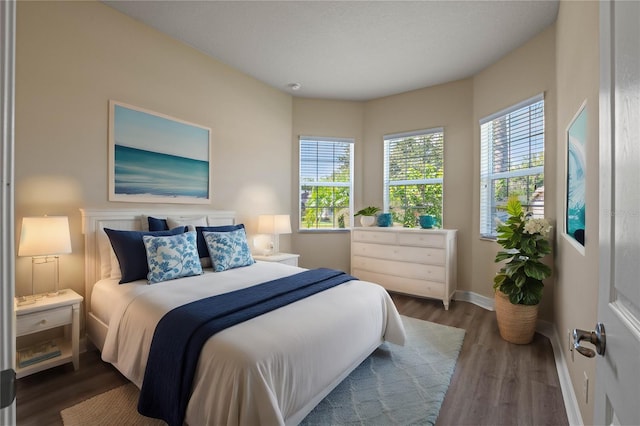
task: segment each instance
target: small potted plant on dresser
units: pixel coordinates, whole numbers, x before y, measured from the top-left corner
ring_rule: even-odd
[[[495,305],[497,320],[501,337],[508,342],[519,344],[529,344],[534,336],[539,304],[543,293],[543,280],[551,275],[551,268],[541,261],[544,256],[551,253],[549,238],[551,227],[547,219],[535,219],[528,217],[518,199],[514,197],[509,199],[506,209],[509,216],[506,222],[498,225],[497,230],[498,234],[497,242],[504,248],[497,253],[495,263],[506,261],[494,279]]]
[[[360,222],[362,226],[373,226],[376,220],[375,215],[382,210],[378,207],[372,206],[367,207],[360,210],[354,214],[355,217],[360,216]]]

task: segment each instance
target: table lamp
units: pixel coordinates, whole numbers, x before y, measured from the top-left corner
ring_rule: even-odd
[[[263,234],[270,234],[274,236],[272,249],[270,255],[275,255],[279,253],[279,234],[290,234],[292,233],[290,221],[290,215],[260,215],[258,223],[258,233]]]
[[[72,252],[68,220],[67,216],[45,216],[43,217],[23,217],[18,256],[22,257],[27,256],[32,256],[31,297],[23,296],[18,302],[18,304],[25,304],[34,303],[39,296],[35,294],[34,287],[34,273],[36,265],[54,263],[54,289],[46,294],[49,296],[54,296],[58,294],[59,276],[59,254],[67,254]]]

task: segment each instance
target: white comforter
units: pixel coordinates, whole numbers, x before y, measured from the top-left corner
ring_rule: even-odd
[[[211,337],[203,348],[198,365],[191,398],[187,409],[186,422],[191,425],[212,425],[235,424],[256,425],[297,424],[342,380],[384,340],[403,345],[405,336],[402,321],[388,294],[381,286],[363,281],[351,281],[227,329]],[[150,346],[156,324],[165,313],[178,306],[208,296],[246,287],[299,272],[304,269],[276,263],[258,262],[252,266],[150,285],[140,282],[123,285],[107,280],[97,284],[97,295],[109,288],[116,292],[110,299],[108,331],[102,355],[104,360],[113,364],[132,382],[141,387]]]

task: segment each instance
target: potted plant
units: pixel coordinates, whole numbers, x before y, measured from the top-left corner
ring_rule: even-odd
[[[511,197],[507,203],[506,210],[509,216],[507,220],[497,226],[497,242],[504,248],[496,254],[495,262],[506,262],[494,278],[495,306],[498,324],[502,338],[512,343],[527,344],[533,339],[539,306],[543,291],[543,280],[551,275],[551,267],[541,262],[542,258],[551,252],[551,246],[548,239],[552,228],[547,220],[530,218],[524,211],[520,202],[516,197]]]
[[[361,215],[360,221],[362,226],[372,226],[375,222],[375,215],[382,210],[379,207],[369,206],[360,210],[353,215],[356,217]]]

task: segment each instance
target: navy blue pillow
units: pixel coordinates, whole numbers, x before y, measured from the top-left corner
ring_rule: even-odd
[[[103,229],[109,238],[115,254],[119,262],[121,271],[121,279],[119,283],[122,284],[146,278],[149,271],[145,246],[143,240],[143,236],[147,235],[154,236],[167,236],[185,233],[186,227],[178,227],[171,230],[161,231],[132,231],[116,230],[105,228]]]
[[[158,231],[169,230],[168,224],[166,219],[161,219],[149,216],[148,221],[149,231]]]
[[[198,253],[200,258],[205,258],[210,257],[208,249],[207,244],[204,237],[203,232],[229,232],[244,228],[244,224],[239,224],[237,225],[209,226],[207,227],[196,226],[197,238],[197,245]]]

